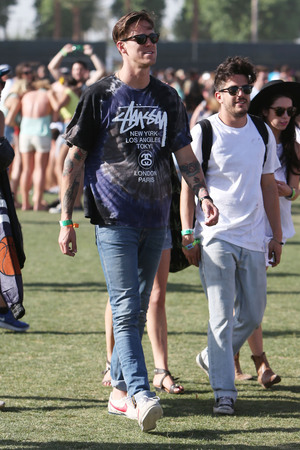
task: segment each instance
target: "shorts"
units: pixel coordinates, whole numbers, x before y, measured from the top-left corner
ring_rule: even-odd
[[[28,153],[32,151],[35,151],[41,153],[49,153],[51,148],[51,137],[49,136],[37,136],[25,135],[21,133],[20,136],[19,141],[19,145],[20,153]]]
[[[14,127],[6,125],[5,128],[5,136],[8,141],[12,147],[13,145],[14,147]]]
[[[167,228],[162,250],[172,249],[172,237],[170,228]]]

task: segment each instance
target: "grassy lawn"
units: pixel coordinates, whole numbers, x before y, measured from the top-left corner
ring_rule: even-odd
[[[24,319],[30,323],[30,330],[23,335],[0,329],[1,355],[0,384],[0,398],[6,402],[6,409],[0,413],[0,448],[13,449],[241,449],[249,448],[263,449],[300,449],[300,376],[299,353],[300,281],[300,201],[292,205],[297,235],[284,247],[282,262],[277,268],[268,271],[268,304],[263,325],[265,350],[272,366],[282,377],[282,382],[266,391],[255,381],[238,382],[239,397],[236,406],[236,416],[212,417],[213,395],[207,378],[195,364],[195,356],[206,344],[207,306],[196,268],[190,268],[169,277],[167,304],[169,336],[169,364],[171,372],[180,378],[186,392],[180,396],[160,394],[164,417],[153,432],[145,434],[140,431],[138,424],[123,417],[110,416],[107,412],[109,389],[100,385],[105,364],[104,312],[107,294],[103,275],[94,241],[93,228],[78,212],[74,218],[81,224],[78,232],[78,253],[74,259],[65,257],[60,252],[57,242],[59,227],[59,217],[45,212],[18,212],[22,224],[27,258],[23,272],[25,295],[24,303],[27,313]],[[246,344],[241,351],[240,359],[243,370],[255,374],[249,348]],[[150,380],[152,380],[153,364],[150,343],[145,334],[144,346]]]

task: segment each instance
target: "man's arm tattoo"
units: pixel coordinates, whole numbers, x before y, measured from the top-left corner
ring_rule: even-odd
[[[194,162],[182,165],[179,166],[180,171],[183,176],[191,189],[192,189],[195,195],[195,196],[199,196],[200,193],[207,193],[207,189],[203,175],[201,178],[201,173],[200,164],[198,161],[194,161]]]
[[[67,155],[64,164],[63,172],[63,176],[71,174],[74,168],[74,164],[72,159],[70,157],[68,153]],[[79,162],[84,161],[87,155],[87,152],[84,150],[78,147],[75,147],[74,150],[73,158],[77,161]]]
[[[62,200],[62,204],[64,212],[68,214],[72,214],[73,208],[78,191],[80,182],[82,166],[79,166],[75,163],[74,165],[75,160],[80,163],[81,162],[83,163],[86,157],[87,152],[75,146],[73,154],[67,154],[64,164],[63,173],[63,177],[68,177],[69,180],[67,189]]]
[[[80,181],[75,178],[72,183],[66,191],[64,196],[62,200],[63,202],[63,208],[64,212],[71,216],[73,209],[79,186],[79,182]]]

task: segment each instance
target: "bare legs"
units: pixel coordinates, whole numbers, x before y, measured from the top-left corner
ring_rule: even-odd
[[[168,371],[168,357],[167,334],[167,322],[165,306],[167,284],[169,271],[170,257],[170,249],[163,250],[158,270],[155,277],[149,303],[149,307],[147,315],[147,328],[149,339],[151,343],[155,367],[162,370]],[[112,329],[112,319],[109,301],[106,306],[105,317],[106,342],[107,352],[107,360],[110,361],[111,356],[114,343]],[[163,379],[163,386],[168,391],[173,384],[174,386],[174,381],[169,374]],[[158,387],[162,378],[162,374],[155,374],[153,384]],[[183,392],[183,387],[175,385],[172,392],[176,394]],[[114,399],[117,399],[125,395],[119,392],[117,397],[114,389]],[[107,375],[106,373],[101,384],[107,385]]]
[[[248,344],[250,348],[252,353],[251,357],[255,365],[258,377],[258,382],[265,388],[270,388],[274,384],[279,383],[281,380],[280,376],[274,373],[271,369],[263,349],[263,340],[262,327],[261,325],[256,329],[254,330],[252,334],[248,339]],[[244,374],[240,368],[239,361],[239,352],[235,357],[235,373],[236,379],[244,380],[251,379],[248,374]],[[266,266],[266,271],[268,268]]]
[[[22,210],[27,210],[32,209],[29,200],[29,191],[31,187],[32,183],[32,177],[34,166],[34,152],[32,151],[30,152],[21,154],[22,162],[22,170],[20,180],[20,187],[22,203]]]
[[[147,315],[147,331],[151,343],[155,368],[157,368],[160,373],[155,373],[153,381],[154,386],[159,386],[163,377],[163,386],[168,392],[173,385],[173,393],[176,394],[183,392],[183,387],[175,385],[171,375],[165,373],[169,372],[168,367],[168,351],[167,328],[167,321],[165,304],[166,298],[166,293],[169,270],[170,262],[170,249],[163,250],[159,266],[154,282],[150,298],[149,307]],[[165,374],[161,369],[164,369]]]
[[[103,373],[104,375],[102,382],[103,387],[104,386],[110,386],[111,384],[110,367],[110,363],[113,349],[114,345],[114,340],[112,320],[112,314],[110,305],[109,300],[109,298],[106,305],[105,314],[105,326],[106,348],[106,352],[107,358],[106,363],[106,367]]]
[[[255,329],[251,336],[248,339],[248,343],[250,348],[253,355],[261,355],[263,352],[263,342],[262,327],[261,325],[256,329]]]
[[[49,157],[49,153],[44,153],[36,152],[34,161],[33,184],[33,188],[34,192],[33,197],[33,209],[36,211],[45,210],[45,206],[43,203],[43,196],[45,184],[46,170],[48,162]]]
[[[33,182],[33,188],[34,192],[33,197],[33,209],[36,211],[46,209],[42,202],[44,190],[46,169],[49,157],[49,152],[45,153],[30,151],[32,152],[23,153],[21,154],[22,160],[22,170],[20,182],[20,186],[22,202],[22,210],[27,210],[31,209],[29,198],[29,192]]]
[[[257,373],[257,379],[260,384],[265,388],[270,388],[273,384],[277,384],[281,381],[281,377],[273,372],[269,364],[266,356],[263,350],[263,340],[262,329],[261,324],[252,334],[248,339],[248,343],[252,353],[251,359],[253,360]],[[235,357],[235,369],[236,379],[243,380],[251,379],[247,374],[243,374],[241,370],[239,372],[238,369],[240,369],[239,362],[239,353]]]
[[[163,250],[158,270],[154,280],[153,286],[150,298],[147,316],[147,331],[151,343],[155,367],[156,367],[168,370],[167,360],[168,362],[167,331],[167,322],[165,305],[167,284],[169,271],[170,257],[170,250]]]
[[[20,179],[22,168],[22,164],[21,155],[19,151],[19,141],[18,137],[14,134],[14,146],[15,156],[13,162],[10,167],[10,182],[11,190],[13,194],[14,197],[15,207],[20,207],[20,206],[17,200],[18,189],[19,187]]]

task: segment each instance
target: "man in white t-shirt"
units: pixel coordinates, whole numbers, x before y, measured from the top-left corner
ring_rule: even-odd
[[[212,147],[206,174],[207,185],[210,193],[219,209],[219,223],[214,227],[210,228],[205,225],[203,212],[199,203],[196,208],[196,222],[194,235],[189,233],[193,227],[194,195],[183,180],[181,204],[182,228],[184,252],[190,263],[200,267],[200,274],[203,286],[208,299],[209,310],[208,347],[196,357],[197,363],[208,373],[215,397],[214,414],[233,414],[237,392],[235,385],[234,356],[256,327],[261,323],[266,305],[266,290],[264,209],[272,226],[273,238],[269,244],[269,258],[273,267],[280,262],[282,238],[278,196],[274,175],[275,170],[279,165],[274,137],[269,127],[266,159],[264,163],[266,147],[260,134],[247,112],[250,104],[250,95],[255,78],[254,66],[245,58],[233,57],[225,60],[217,69],[215,80],[215,96],[220,105],[219,113],[209,117],[213,133]],[[199,161],[202,162],[202,133],[201,128],[198,123],[192,130],[192,147]],[[199,247],[189,245],[196,237],[201,239],[201,257]]]

